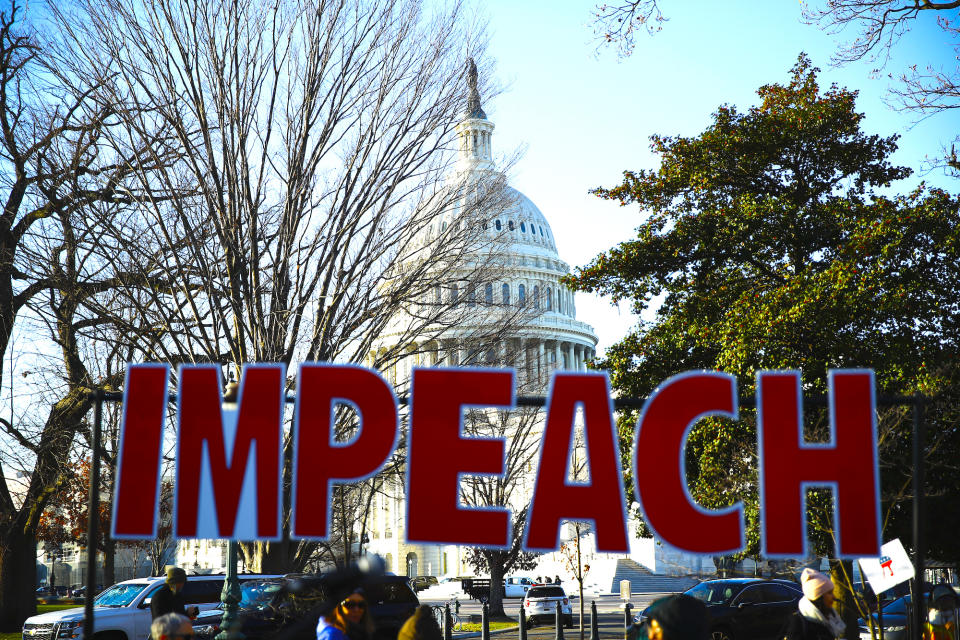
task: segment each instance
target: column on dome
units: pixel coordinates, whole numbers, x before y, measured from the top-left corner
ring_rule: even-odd
[[[568,363],[569,369],[573,370],[577,370],[576,364],[575,353],[575,346],[573,342],[569,342],[567,351],[568,355]]]
[[[554,341],[554,353],[556,361],[555,369],[559,371],[563,369],[563,363],[561,341],[558,339]]]
[[[576,369],[580,371],[585,369],[584,362],[584,347],[581,345],[576,345],[575,349],[576,349],[577,366]]]
[[[518,372],[518,384],[526,384],[529,380],[529,374],[527,362],[525,339],[521,337],[517,338],[516,359],[516,368]]]
[[[544,339],[538,339],[538,370],[537,379],[541,384],[545,382],[547,378],[546,345]]]

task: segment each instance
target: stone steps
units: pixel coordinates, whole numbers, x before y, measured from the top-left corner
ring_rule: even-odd
[[[618,559],[616,569],[611,587],[611,592],[620,593],[620,584],[622,580],[630,580],[631,593],[635,594],[646,593],[671,593],[685,591],[699,582],[696,578],[682,577],[662,576],[654,574],[646,568],[632,560],[626,559]]]

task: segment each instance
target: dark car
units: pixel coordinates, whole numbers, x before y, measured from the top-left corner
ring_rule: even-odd
[[[242,595],[239,613],[242,632],[247,640],[265,640],[282,633],[283,640],[315,640],[317,623],[321,614],[330,604],[329,577],[321,575],[288,577],[277,579],[248,581],[241,586]],[[419,602],[406,577],[389,575],[365,580],[363,586],[374,624],[376,640],[395,640],[401,626],[414,612]],[[200,613],[193,623],[195,632],[200,640],[210,640],[218,633],[223,610],[219,608]]]
[[[708,609],[711,640],[761,640],[767,638],[776,638],[787,619],[798,607],[802,592],[798,584],[785,580],[770,580],[750,578],[708,580],[684,592],[703,602]],[[649,607],[636,618],[637,622],[643,622],[647,616]]]
[[[904,640],[908,637],[907,630],[908,618],[912,611],[911,605],[911,598],[909,594],[884,604],[882,618],[884,633],[884,640]],[[865,619],[861,617],[858,621],[859,627],[859,633],[861,640],[872,640],[871,631]],[[928,583],[924,585],[926,605],[930,606],[930,597],[933,586]],[[874,612],[872,616],[875,630],[878,628],[878,615]]]
[[[434,576],[417,576],[410,579],[410,584],[416,593],[417,592],[424,590],[439,583],[437,578]]]

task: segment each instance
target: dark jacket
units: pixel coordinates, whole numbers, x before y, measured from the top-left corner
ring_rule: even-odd
[[[783,636],[784,640],[834,640],[834,635],[828,627],[821,623],[807,619],[797,610],[788,618],[784,628]]]
[[[184,599],[182,592],[178,593],[174,593],[167,584],[165,584],[153,594],[151,601],[151,611],[152,619],[173,612],[186,615]]]

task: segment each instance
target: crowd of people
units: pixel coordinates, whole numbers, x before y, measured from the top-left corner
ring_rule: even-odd
[[[835,609],[834,585],[829,576],[807,567],[802,573],[800,579],[803,595],[796,610],[788,619],[778,638],[782,640],[831,640],[845,638],[847,626]],[[708,611],[704,602],[685,594],[679,594],[657,600],[647,609],[647,616],[643,623],[634,625],[627,633],[627,640],[710,640]],[[181,591],[186,581],[186,573],[181,569],[172,567],[167,570],[166,584],[154,596],[151,602],[152,621],[151,640],[192,640],[195,636],[190,618],[197,615],[196,607],[185,608]],[[335,604],[322,612],[316,628],[316,640],[372,640],[374,628],[363,587],[356,587],[334,599]],[[955,640],[955,613],[960,603],[956,592],[949,585],[938,585],[932,590],[928,615],[923,632],[923,640]],[[397,640],[441,640],[443,636],[429,606],[420,606],[400,630]]]

